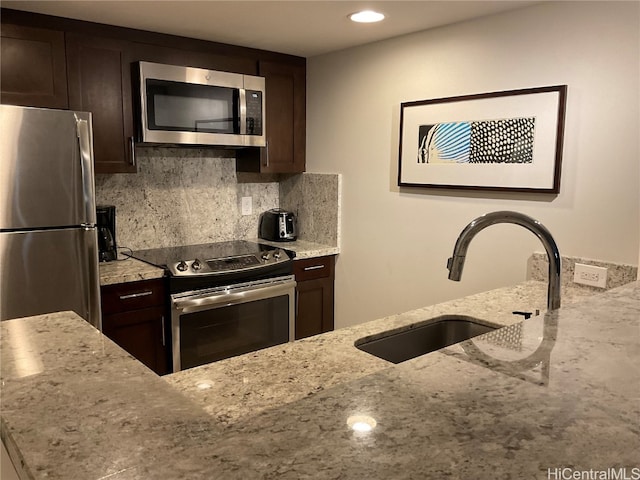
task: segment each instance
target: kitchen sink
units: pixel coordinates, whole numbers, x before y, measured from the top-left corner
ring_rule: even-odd
[[[494,330],[500,327],[482,322],[472,317],[456,315],[446,315],[413,325],[409,329],[403,327],[372,336],[365,337],[356,341],[355,346],[359,349],[395,364],[426,354]]]

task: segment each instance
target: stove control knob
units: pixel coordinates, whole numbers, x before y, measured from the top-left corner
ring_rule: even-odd
[[[188,268],[188,266],[186,262],[184,261],[180,261],[177,265],[176,267],[178,271],[183,272],[187,270]]]
[[[266,261],[269,259],[269,254],[268,252],[264,252],[263,254],[262,252],[261,258]]]
[[[194,271],[198,271],[202,269],[202,265],[200,261],[196,259],[197,260],[194,260],[192,264],[192,268]]]
[[[276,260],[280,258],[281,254],[280,250],[276,250],[273,255],[274,259],[276,259]]]

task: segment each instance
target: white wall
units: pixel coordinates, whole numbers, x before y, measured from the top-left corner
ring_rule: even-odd
[[[637,265],[639,238],[639,55],[639,3],[619,2],[549,2],[548,3],[308,59],[307,167],[309,172],[335,172],[343,174],[342,239],[336,274],[336,323],[338,328],[472,293],[519,282],[525,278],[527,256],[543,248],[532,234],[514,225],[495,225],[479,234],[470,247],[461,283],[447,281],[446,261],[462,228],[477,215],[496,210],[517,210],[537,218],[553,232],[562,254]],[[445,192],[422,189],[399,190],[396,185],[400,103],[406,101],[567,83],[568,96],[561,192],[558,196],[523,194],[480,194]]]

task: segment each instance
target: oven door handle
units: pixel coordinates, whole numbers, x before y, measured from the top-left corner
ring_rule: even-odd
[[[289,280],[267,285],[263,285],[247,289],[242,289],[236,292],[230,291],[222,291],[209,294],[204,294],[178,298],[172,297],[172,305],[173,309],[178,311],[182,314],[192,313],[204,310],[240,304],[273,297],[283,294],[290,294],[295,288],[296,284],[295,280]]]

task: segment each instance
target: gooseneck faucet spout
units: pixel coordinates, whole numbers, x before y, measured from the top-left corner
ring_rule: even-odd
[[[557,245],[549,230],[538,221],[522,213],[510,211],[499,211],[483,215],[473,220],[463,229],[456,242],[452,257],[448,259],[449,280],[460,281],[467,251],[471,241],[478,232],[491,225],[501,223],[511,223],[519,225],[534,233],[541,241],[546,251],[549,262],[549,267],[547,301],[547,307],[549,311],[560,308],[561,302],[560,276],[561,268],[561,260]]]

